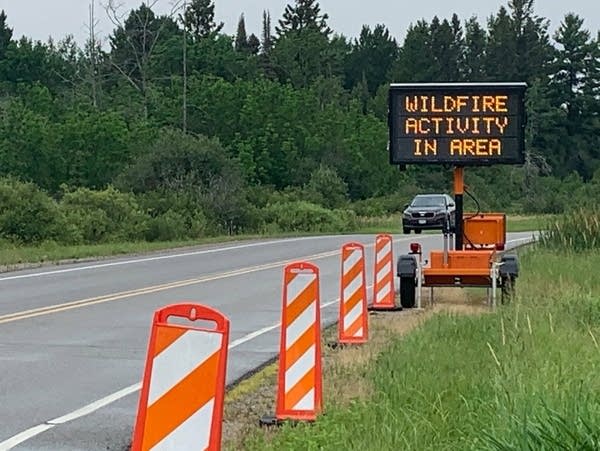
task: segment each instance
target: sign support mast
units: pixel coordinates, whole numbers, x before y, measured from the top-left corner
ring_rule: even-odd
[[[463,204],[464,184],[464,167],[460,166],[456,166],[454,170],[454,184],[455,206],[455,250],[463,250],[463,222],[464,208]]]

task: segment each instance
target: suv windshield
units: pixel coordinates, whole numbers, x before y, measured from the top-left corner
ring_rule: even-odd
[[[440,196],[431,197],[416,197],[411,205],[414,207],[445,207],[444,197]]]

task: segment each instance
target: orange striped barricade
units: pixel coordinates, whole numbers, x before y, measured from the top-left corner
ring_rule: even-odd
[[[365,261],[365,252],[363,244],[352,242],[345,244],[342,249],[340,304],[338,330],[338,340],[340,344],[359,344],[368,342],[368,321]]]
[[[393,239],[391,235],[387,234],[380,234],[376,236],[375,252],[376,252],[374,277],[373,300],[370,310],[389,311],[402,310],[396,304],[395,299],[393,257]]]
[[[286,420],[303,421],[314,421],[322,409],[321,337],[319,270],[315,265],[304,261],[287,265],[284,270],[283,303],[281,322],[281,331],[277,395],[275,416],[265,416],[259,422],[263,425],[276,425]]]
[[[155,312],[150,338],[132,445],[132,451],[163,450],[219,450],[221,446],[221,436],[229,330],[229,320],[219,312],[206,306],[188,303],[166,306]],[[192,321],[214,322],[215,328],[186,326],[169,322],[171,317],[183,318]]]

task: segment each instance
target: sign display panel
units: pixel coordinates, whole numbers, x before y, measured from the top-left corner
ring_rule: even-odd
[[[390,163],[395,164],[450,164],[464,166],[472,166],[496,164],[522,164],[524,160],[524,142],[525,112],[524,97],[527,85],[523,83],[449,84],[394,84],[390,86],[389,101]]]

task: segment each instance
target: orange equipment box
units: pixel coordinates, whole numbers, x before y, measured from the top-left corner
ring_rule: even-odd
[[[502,213],[493,213],[477,214],[477,215],[466,213],[463,223],[464,249],[494,249],[503,250],[506,242],[506,215]]]

